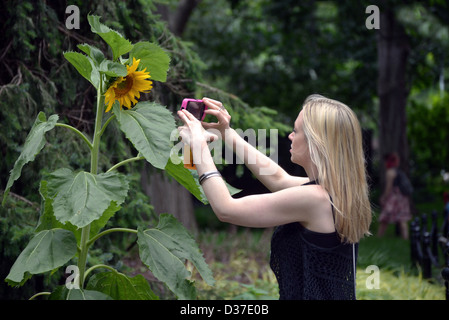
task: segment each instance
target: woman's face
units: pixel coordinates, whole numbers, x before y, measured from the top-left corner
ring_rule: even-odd
[[[290,151],[291,155],[291,161],[302,166],[310,159],[310,155],[309,151],[308,144],[303,128],[303,111],[301,111],[298,116],[294,124],[294,128],[292,133],[288,137],[291,142],[291,147]]]

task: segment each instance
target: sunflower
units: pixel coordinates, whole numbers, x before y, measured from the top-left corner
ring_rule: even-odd
[[[137,103],[136,97],[139,100],[141,92],[149,92],[152,88],[152,82],[146,79],[150,78],[149,72],[145,72],[146,68],[142,71],[136,71],[141,60],[133,58],[133,62],[131,66],[127,65],[127,77],[118,77],[109,87],[105,94],[105,104],[107,104],[106,112],[110,111],[114,102],[118,99],[120,107],[125,106],[130,109],[133,104]]]

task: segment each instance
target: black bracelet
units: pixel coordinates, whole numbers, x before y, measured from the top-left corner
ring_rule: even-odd
[[[201,186],[204,181],[205,180],[212,177],[217,176],[221,177],[221,176],[220,172],[216,171],[209,171],[211,172],[206,172],[202,174],[199,178],[199,182]]]

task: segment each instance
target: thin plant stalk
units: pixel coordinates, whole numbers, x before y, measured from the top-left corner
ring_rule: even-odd
[[[92,147],[91,152],[91,173],[95,176],[98,172],[98,164],[99,154],[100,140],[102,132],[102,122],[104,111],[104,97],[102,94],[102,78],[99,82],[99,86],[97,89],[97,108],[96,113],[95,128]],[[90,234],[90,229],[91,225],[89,224],[82,229],[80,244],[80,251],[78,263],[79,273],[79,285],[80,289],[83,289],[84,285],[85,272],[87,260],[88,246],[88,242]]]

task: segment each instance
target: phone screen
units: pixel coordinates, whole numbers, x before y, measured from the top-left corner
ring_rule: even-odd
[[[202,119],[204,112],[205,108],[205,104],[203,102],[189,101],[186,108],[194,117],[200,120]]]

